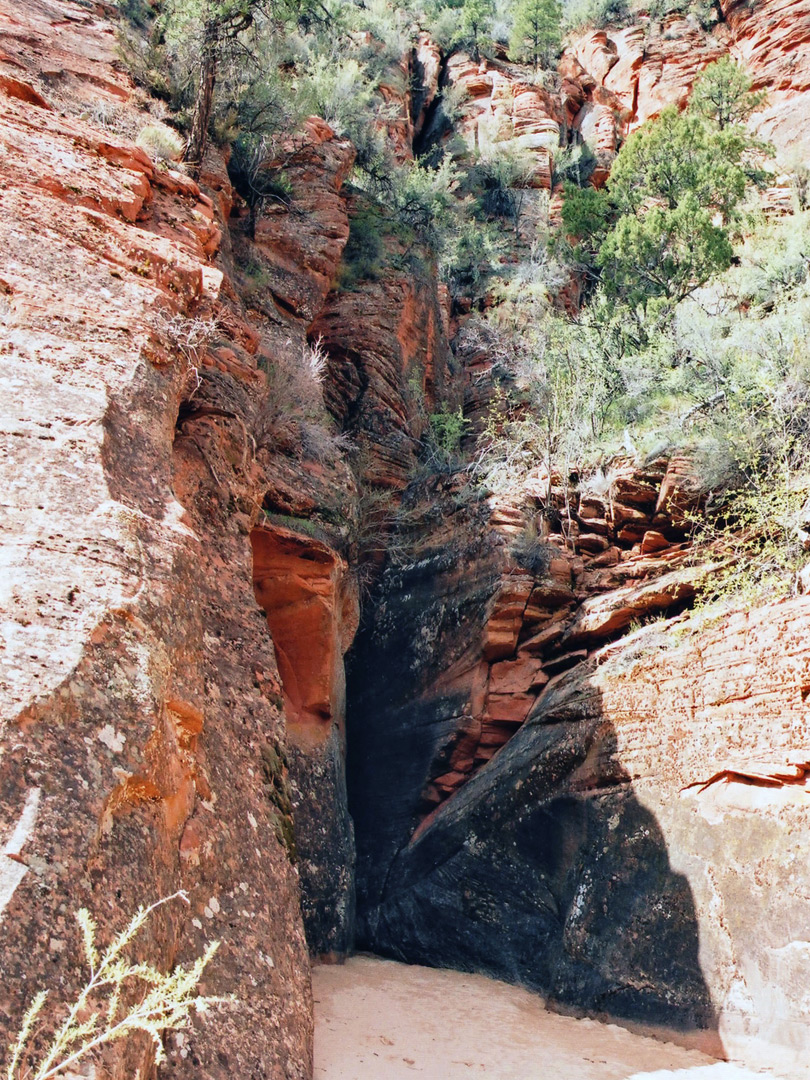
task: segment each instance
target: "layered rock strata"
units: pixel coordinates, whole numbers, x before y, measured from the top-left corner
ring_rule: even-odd
[[[673,14],[660,21],[644,18],[627,28],[592,31],[577,39],[565,52],[559,66],[572,128],[594,150],[603,162],[616,150],[622,137],[669,106],[685,107],[696,78],[709,63],[729,54],[750,74],[754,89],[767,91],[766,103],[753,116],[751,124],[761,137],[773,143],[782,162],[793,166],[807,150],[810,128],[804,96],[810,86],[806,44],[810,37],[810,14],[801,0],[765,0],[754,5],[728,0],[720,5],[723,18],[711,32],[700,28],[692,18]]]
[[[72,909],[87,903],[106,938],[139,905],[184,888],[190,902],[163,909],[142,940],[144,957],[166,969],[197,957],[211,937],[223,942],[201,989],[239,995],[241,1005],[168,1042],[167,1074],[308,1077],[312,1066],[308,952],[342,954],[353,941],[354,849],[344,776],[345,658],[356,634],[360,586],[372,591],[350,663],[348,742],[352,807],[357,821],[362,942],[399,956],[484,970],[537,987],[564,1003],[617,1017],[711,1032],[730,1053],[747,1050],[751,1039],[801,1050],[807,1043],[803,982],[808,884],[797,844],[807,817],[805,600],[794,600],[700,628],[680,616],[696,589],[685,540],[699,494],[682,459],[621,468],[598,489],[568,493],[558,478],[534,475],[522,501],[487,499],[459,478],[441,474],[413,485],[428,412],[462,402],[447,305],[428,260],[412,260],[388,237],[382,274],[335,289],[354,206],[344,190],[355,152],[320,120],[310,120],[284,159],[292,200],[254,215],[232,190],[222,155],[209,154],[198,185],[172,167],[159,167],[132,141],[154,108],[116,67],[114,34],[100,7],[62,0],[0,1],[0,174],[4,520],[0,781],[3,853],[0,871],[0,1040],[9,1040],[32,993],[47,981],[65,998],[81,982]],[[552,187],[554,148],[577,131],[598,153],[598,183],[626,130],[687,94],[698,70],[730,48],[773,93],[761,124],[782,148],[804,138],[802,55],[808,18],[795,0],[766,0],[759,6],[725,5],[726,24],[709,37],[677,18],[648,34],[638,28],[587,36],[565,57],[560,94],[541,89],[513,65],[455,57],[445,72],[437,49],[424,35],[381,92],[402,108],[389,133],[401,161],[436,135],[440,81],[462,89],[460,129],[470,147],[496,153],[501,139],[526,151],[536,192]],[[149,1074],[152,1050],[136,1040],[115,1046],[103,1066],[113,1076]],[[470,390],[466,412],[475,419],[488,403]]]
[[[360,939],[366,946],[401,959],[480,970],[536,988],[564,1005],[649,1026],[676,1029],[715,1051],[802,1069],[803,1004],[789,992],[789,966],[804,950],[800,924],[810,882],[798,866],[797,838],[809,815],[806,694],[810,657],[801,642],[805,600],[729,616],[708,630],[680,611],[689,605],[700,571],[689,563],[684,512],[700,500],[683,460],[617,475],[609,492],[585,495],[544,528],[515,504],[464,506],[463,492],[450,490],[434,546],[418,545],[412,560],[388,572],[378,599],[369,638],[362,632],[350,676],[350,800],[357,827]],[[444,540],[455,505],[454,537],[469,538],[449,556]],[[488,545],[474,541],[488,516]],[[373,665],[383,657],[386,679],[376,679]],[[767,910],[767,930],[756,934]]]
[[[0,791],[3,819],[1,1041],[8,1044],[33,993],[47,985],[55,1007],[84,979],[74,910],[89,906],[105,941],[139,907],[184,888],[189,899],[161,909],[140,938],[141,956],[164,968],[197,957],[211,938],[222,943],[203,980],[204,992],[239,995],[240,1006],[169,1042],[166,1073],[218,1076],[241,1072],[286,1078],[310,1076],[312,1028],[308,965],[289,835],[288,782],[282,762],[285,735],[272,642],[253,594],[249,526],[264,489],[247,432],[262,380],[255,361],[260,334],[245,324],[212,260],[225,225],[214,202],[181,173],[160,169],[124,135],[99,125],[102,116],[122,130],[142,122],[134,89],[115,67],[115,33],[93,8],[47,0],[1,6],[3,93],[0,217],[2,244],[4,511]],[[152,1069],[149,1039],[114,1044],[104,1064],[110,1075],[144,1075]]]

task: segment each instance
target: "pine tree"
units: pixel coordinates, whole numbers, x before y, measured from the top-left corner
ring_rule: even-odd
[[[494,15],[495,9],[494,0],[464,0],[461,12],[461,20],[462,36],[471,46],[474,58],[478,60],[480,56],[480,46],[485,38],[488,27]]]
[[[559,0],[518,0],[514,13],[514,26],[510,41],[510,54],[515,60],[531,61],[536,69],[543,65],[549,65],[560,48],[561,38],[562,8]]]
[[[205,152],[220,63],[229,50],[235,48],[241,35],[250,29],[260,17],[280,30],[289,22],[304,18],[320,5],[320,0],[168,0],[164,15],[166,36],[196,39],[198,44],[198,57],[191,125],[184,157],[194,175],[198,173]]]
[[[721,131],[729,126],[745,122],[751,114],[763,105],[767,95],[763,92],[752,92],[750,78],[745,71],[729,57],[724,57],[705,68],[695,84],[690,102],[690,110],[703,118],[715,123]]]

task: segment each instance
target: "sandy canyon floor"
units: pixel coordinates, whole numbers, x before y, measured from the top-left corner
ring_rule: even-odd
[[[491,1080],[746,1080],[774,1073],[756,1073],[736,1065],[717,1061],[699,1052],[632,1033],[618,1026],[546,1012],[541,998],[519,988],[474,975],[407,965],[360,955],[339,966],[316,966],[313,973],[316,1023],[314,1080],[403,1080],[417,1075],[427,1080],[472,1080],[479,1077]]]

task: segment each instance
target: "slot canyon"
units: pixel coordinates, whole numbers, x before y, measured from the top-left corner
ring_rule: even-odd
[[[142,28],[110,0],[0,0],[0,1028],[0,1047],[10,1049],[37,991],[51,991],[32,1043],[35,1049],[86,981],[76,910],[87,907],[106,945],[138,909],[166,898],[139,931],[132,956],[165,974],[193,964],[213,939],[220,945],[198,978],[200,995],[234,999],[157,1038],[141,1027],[59,1075],[132,1080],[304,1080],[355,1075],[318,1066],[317,1001],[350,1033],[355,1006],[373,1023],[423,995],[425,1023],[446,1008],[446,1030],[470,1033],[474,1065],[492,980],[508,985],[491,1007],[505,1039],[544,1023],[559,1053],[529,1073],[517,1058],[457,1073],[425,1044],[409,1055],[430,1080],[466,1075],[615,1078],[726,1061],[791,1080],[810,1075],[810,578],[798,565],[786,589],[707,603],[707,582],[744,574],[749,558],[701,531],[725,504],[692,435],[743,382],[726,368],[677,415],[683,441],[637,434],[650,411],[638,392],[608,451],[558,454],[570,424],[550,376],[537,399],[505,342],[557,319],[572,364],[608,256],[577,252],[560,271],[549,239],[565,231],[565,160],[590,160],[586,198],[619,189],[621,153],[661,115],[685,116],[700,73],[725,58],[745,66],[757,107],[745,120],[759,171],[722,273],[759,273],[766,256],[749,256],[754,217],[782,255],[810,209],[810,5],[807,0],[719,0],[705,26],[686,4],[568,31],[551,63],[514,62],[494,30],[491,49],[444,45],[421,23],[394,60],[371,30],[349,32],[374,82],[374,133],[399,175],[432,176],[455,160],[449,199],[497,244],[486,270],[441,273],[420,218],[405,217],[421,189],[371,188],[368,145],[306,98],[295,126],[261,148],[274,180],[261,190],[222,105],[199,163],[149,143],[145,130],[191,131],[191,99],[161,95],[144,73],[166,5],[146,3]],[[732,322],[700,351],[698,306],[710,323],[730,293],[701,280],[673,298],[674,344],[657,375],[630,373],[628,344],[615,352],[625,398],[688,367],[711,371],[726,338],[742,356],[746,340],[777,342],[793,453],[810,442],[800,391],[810,318],[809,260],[802,249],[793,269],[724,308]],[[499,460],[497,477],[483,452],[536,414],[541,436]],[[274,64],[298,88],[310,24],[300,23]],[[599,1030],[611,1064],[585,1066],[579,1043]],[[809,505],[797,533],[810,548],[810,503],[803,475],[785,488]],[[233,92],[235,54],[223,52],[215,92]],[[718,526],[750,539],[753,519],[723,511]],[[495,190],[492,163],[509,159],[523,171]],[[650,321],[659,309],[646,301],[644,357],[656,357]],[[754,377],[752,416],[776,398]],[[388,1006],[375,993],[400,970],[403,983]],[[729,404],[726,432],[751,430]],[[24,1065],[8,1079],[41,1076]],[[604,404],[583,411],[587,428]]]

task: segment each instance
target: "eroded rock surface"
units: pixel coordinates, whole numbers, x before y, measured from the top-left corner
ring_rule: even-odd
[[[500,504],[489,508],[490,547],[457,546],[453,560],[442,546],[444,524],[436,524],[436,550],[425,548],[384,579],[372,633],[388,678],[377,680],[362,635],[351,681],[350,796],[357,826],[360,933],[364,945],[400,959],[479,970],[536,988],[568,1005],[645,1024],[702,1032],[706,1047],[765,1062],[771,1054],[792,1070],[802,1070],[803,1004],[784,990],[782,961],[802,950],[799,920],[808,888],[807,874],[797,870],[797,837],[808,819],[805,681],[810,657],[799,641],[807,606],[803,599],[733,617],[704,632],[676,613],[690,603],[698,573],[684,544],[681,513],[700,499],[682,459],[617,476],[610,495],[580,495],[572,524],[527,543],[527,510]],[[455,537],[476,536],[475,516],[456,493]],[[769,930],[752,941],[767,909]]]
[[[681,616],[696,591],[686,534],[702,495],[685,458],[619,466],[607,485],[568,497],[559,478],[533,474],[520,497],[486,497],[460,477],[440,473],[416,481],[428,413],[461,405],[479,423],[487,408],[486,356],[449,350],[455,324],[432,265],[387,236],[383,272],[349,285],[337,274],[358,200],[345,192],[355,152],[315,117],[288,148],[292,202],[254,216],[231,186],[223,155],[210,151],[197,182],[156,164],[133,142],[150,105],[116,66],[114,32],[100,8],[63,0],[0,0],[0,179],[3,497],[0,719],[0,939],[0,1042],[43,982],[67,995],[80,979],[72,910],[87,903],[106,935],[139,905],[184,888],[191,903],[162,910],[144,939],[144,954],[163,967],[197,957],[211,937],[223,942],[202,989],[239,995],[241,1006],[169,1043],[167,1073],[218,1078],[238,1073],[294,1080],[311,1075],[312,1016],[307,953],[345,954],[354,934],[354,839],[346,802],[345,724],[358,844],[361,942],[404,958],[484,969],[596,1012],[711,1033],[734,1052],[754,1041],[804,1049],[807,881],[797,840],[807,827],[806,601],[798,599],[697,630]],[[397,110],[388,132],[400,161],[441,135],[439,92],[449,83],[461,88],[460,130],[470,148],[493,154],[502,138],[526,150],[537,205],[552,186],[555,149],[579,134],[597,151],[599,184],[625,132],[672,101],[683,104],[701,67],[730,48],[773,93],[760,125],[782,148],[805,138],[803,53],[808,17],[793,0],[767,0],[753,8],[727,4],[725,25],[711,37],[682,20],[587,35],[564,57],[560,92],[546,92],[512,64],[443,57],[426,36],[387,76],[381,92]],[[151,1050],[138,1040],[113,1048],[104,1066],[115,1077],[147,1075]],[[299,377],[320,348],[322,384]],[[298,419],[301,398],[333,423]],[[355,646],[361,586],[366,590],[365,618]],[[347,713],[345,656],[352,657]]]
[[[751,75],[755,88],[767,90],[767,99],[764,108],[756,114],[756,128],[776,146],[787,159],[806,157],[810,143],[810,119],[806,105],[806,94],[810,86],[810,61],[807,44],[810,39],[810,13],[800,0],[766,0],[751,7],[737,0],[729,0],[721,5],[731,34],[731,53],[744,64]]]
[[[810,37],[810,14],[801,0],[768,0],[752,5],[743,1],[729,0],[721,4],[723,19],[711,32],[700,28],[693,19],[674,14],[658,21],[645,17],[627,28],[590,31],[574,42],[563,55],[560,68],[571,109],[578,103],[582,106],[573,118],[573,127],[602,158],[617,148],[617,140],[670,105],[685,108],[696,78],[708,64],[727,54],[744,66],[752,79],[754,90],[767,90],[766,103],[755,113],[751,124],[762,137],[773,143],[781,159],[788,163],[797,161],[807,149],[810,132],[805,96],[810,83],[806,44]]]
[[[3,896],[0,1042],[7,1043],[36,990],[47,985],[61,999],[83,978],[74,910],[85,903],[98,919],[104,940],[139,907],[184,887],[191,902],[163,909],[143,935],[143,955],[163,967],[195,958],[214,937],[223,943],[204,978],[205,992],[240,995],[241,1005],[196,1030],[192,1039],[169,1040],[166,1073],[308,1077],[311,1070],[311,1001],[299,893],[279,795],[288,783],[281,769],[268,778],[265,761],[285,739],[273,645],[253,595],[247,523],[262,497],[261,472],[246,449],[245,430],[255,396],[257,333],[246,326],[222,293],[223,274],[210,263],[224,226],[210,198],[182,174],[160,170],[128,138],[101,127],[92,117],[118,111],[121,127],[139,123],[135,90],[115,67],[115,31],[91,8],[48,0],[0,6],[4,80],[0,212],[3,258],[3,646],[0,782],[4,843],[26,806],[35,808],[11,855],[22,872]],[[113,1047],[106,1061],[111,1075],[138,1075],[152,1066],[148,1041],[136,1039]]]
[[[524,179],[525,185],[548,189],[552,186],[553,157],[559,147],[563,117],[559,101],[544,89],[525,80],[525,73],[512,66],[493,61],[476,62],[464,54],[456,54],[449,59],[446,70],[446,81],[461,95],[461,111],[456,128],[466,141],[470,151],[488,159],[498,154],[498,143],[508,143],[524,151],[532,165],[531,172]]]

